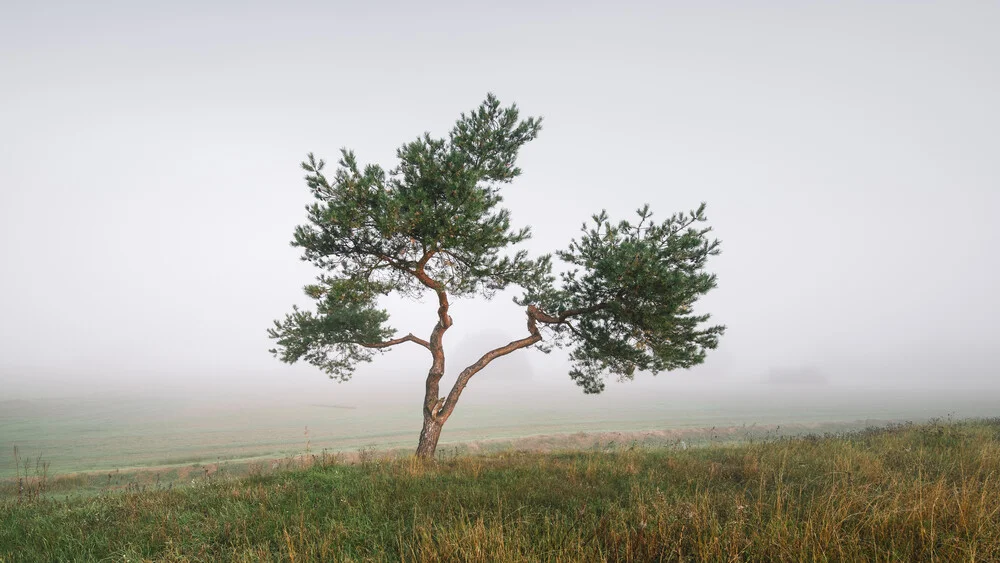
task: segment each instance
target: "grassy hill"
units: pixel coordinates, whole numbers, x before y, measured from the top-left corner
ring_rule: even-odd
[[[39,474],[19,486],[9,480],[0,507],[0,562],[76,560],[255,561],[779,561],[824,560],[841,561],[1000,561],[1000,419],[893,426],[838,435],[797,437],[686,449],[661,447],[551,453],[510,452],[446,457],[433,464],[410,458],[382,458],[370,451],[353,464],[332,456],[311,456],[284,468],[252,467],[243,475],[207,471],[183,475],[186,487],[130,481],[109,474],[105,489],[90,495],[46,492]]]

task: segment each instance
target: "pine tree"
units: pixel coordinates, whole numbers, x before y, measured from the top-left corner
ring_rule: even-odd
[[[315,302],[315,310],[294,310],[267,332],[277,345],[271,352],[287,364],[305,360],[341,382],[349,380],[356,366],[393,346],[408,343],[425,348],[431,355],[423,404],[423,426],[416,454],[432,458],[442,429],[471,378],[498,357],[532,346],[547,352],[554,346],[570,348],[571,376],[586,394],[602,392],[607,375],[630,380],[637,371],[657,372],[699,365],[724,331],[724,326],[706,326],[710,315],[693,313],[696,300],[716,286],[716,276],[704,270],[708,257],[719,253],[719,241],[709,238],[704,205],[656,224],[647,205],[637,210],[637,220],[613,222],[603,210],[584,225],[580,237],[554,256],[571,267],[554,276],[552,254],[534,258],[516,246],[530,238],[530,228],[512,228],[509,209],[502,207],[501,190],[522,173],[516,165],[519,149],[539,135],[541,119],[521,118],[516,104],[505,108],[491,93],[477,109],[462,115],[445,139],[425,135],[397,149],[398,166],[387,172],[376,164],[360,166],[353,152],[344,149],[332,177],[325,174],[325,162],[310,154],[302,165],[314,202],[307,207],[308,223],[295,228],[293,243],[322,273],[304,290]],[[460,372],[450,391],[442,396],[440,388],[445,362],[442,340],[453,322],[449,312],[449,299],[479,296],[488,299],[514,285],[524,291],[514,302],[526,310],[527,336],[488,351]],[[380,297],[394,292],[413,299],[429,291],[437,297],[437,321],[426,340],[411,333],[400,337],[387,324],[390,315],[377,304]]]

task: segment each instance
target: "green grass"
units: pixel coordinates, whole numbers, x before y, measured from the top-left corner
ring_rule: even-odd
[[[301,452],[307,440],[314,448],[351,452],[371,445],[379,449],[414,449],[422,418],[420,402],[400,397],[388,400],[379,393],[354,392],[319,379],[315,385],[283,384],[180,390],[142,394],[103,389],[93,395],[21,399],[0,398],[0,481],[17,474],[10,453],[16,445],[25,457],[44,457],[54,474],[88,471],[230,461],[249,458],[280,457]],[[941,389],[874,391],[847,387],[813,388],[780,388],[760,384],[718,388],[714,384],[685,390],[686,383],[645,392],[633,386],[621,386],[599,398],[535,383],[523,386],[485,379],[467,396],[447,424],[442,439],[449,444],[521,440],[527,436],[618,431],[627,433],[666,429],[670,432],[715,427],[719,429],[781,425],[783,433],[792,421],[818,432],[833,430],[829,425],[880,423],[904,420],[922,420],[951,413],[962,417],[993,416],[1000,412],[1000,399],[995,392]],[[355,409],[335,408],[341,401],[359,406]]]
[[[242,473],[187,472],[185,487],[140,483],[121,485],[112,473],[105,491],[92,495],[71,495],[70,488],[31,495],[43,483],[34,480],[20,497],[9,487],[0,504],[0,561],[114,560],[219,561],[367,561],[400,560],[449,561],[1000,561],[1000,419],[896,426],[825,437],[810,436],[687,449],[644,447],[542,454],[513,451],[481,455],[449,456],[430,464],[411,458],[384,459],[369,452],[350,465],[335,457],[310,457],[298,468],[250,467]]]

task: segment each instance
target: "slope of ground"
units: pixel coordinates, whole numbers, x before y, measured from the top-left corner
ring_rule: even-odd
[[[383,459],[370,452],[353,464],[328,456],[308,457],[300,469],[265,471],[239,477],[215,474],[193,475],[187,488],[128,485],[125,490],[84,497],[32,493],[32,481],[25,492],[0,503],[0,561],[104,560],[231,561],[349,561],[417,560],[432,561],[769,561],[836,560],[841,561],[1000,560],[1000,419],[894,426],[839,435],[797,437],[686,449],[641,447],[557,453],[506,452],[472,456],[448,456],[432,464],[409,458]]]

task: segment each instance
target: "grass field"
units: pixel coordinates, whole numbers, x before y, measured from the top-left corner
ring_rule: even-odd
[[[278,458],[303,452],[308,442],[313,450],[354,452],[361,448],[414,448],[421,421],[419,401],[409,397],[393,403],[374,395],[351,395],[351,387],[326,384],[304,391],[276,385],[263,394],[239,396],[235,392],[120,395],[103,392],[89,396],[28,398],[0,401],[0,479],[16,475],[11,450],[17,445],[23,457],[47,459],[53,474],[225,461],[269,456]],[[526,436],[615,431],[623,432],[799,424],[813,425],[901,420],[919,421],[951,414],[960,417],[993,416],[1000,411],[1000,396],[995,393],[908,393],[842,389],[778,389],[761,386],[742,388],[706,385],[702,391],[667,388],[648,393],[634,386],[618,386],[599,396],[584,396],[575,389],[549,390],[531,386],[480,385],[469,392],[443,431],[443,445],[522,438]]]
[[[242,474],[212,471],[184,475],[186,487],[133,481],[110,475],[105,490],[93,495],[73,495],[70,482],[60,492],[41,491],[42,481],[32,480],[19,496],[9,489],[0,507],[0,561],[104,560],[231,561],[825,561],[1000,561],[1000,419],[895,426],[837,435],[760,439],[694,448],[621,446],[581,451],[534,453],[511,450],[480,455],[446,455],[433,464],[406,457],[384,458],[369,451],[350,464],[340,456],[307,456],[278,467],[248,465]]]

